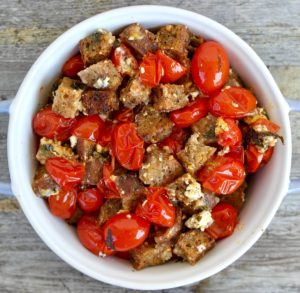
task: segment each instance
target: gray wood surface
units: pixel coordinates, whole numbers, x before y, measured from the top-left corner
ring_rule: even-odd
[[[191,10],[215,19],[234,31],[251,45],[269,67],[285,96],[300,100],[300,0],[262,0],[250,1],[238,0],[226,1],[222,0],[201,1],[197,0],[183,1],[152,0],[148,1],[110,0],[72,1],[1,0],[0,8],[0,99],[12,99],[28,69],[43,50],[58,36],[69,27],[97,13],[117,7],[141,4],[159,4],[175,6]],[[296,194],[285,199],[271,224],[259,241],[242,258],[220,273],[196,285],[163,291],[174,292],[279,292],[300,292],[300,194]],[[36,235],[14,199],[8,199],[0,195],[0,292],[117,292],[124,293],[133,291],[114,287],[91,279],[74,270],[58,258]],[[291,117],[293,137],[293,154],[292,177],[300,176],[300,147],[299,114],[293,113]],[[8,116],[0,116],[0,176],[2,181],[9,181],[9,176],[6,155],[6,133],[8,122]]]

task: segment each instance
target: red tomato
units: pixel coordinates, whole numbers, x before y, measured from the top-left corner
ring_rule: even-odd
[[[61,141],[65,141],[71,136],[71,132],[77,120],[76,119],[66,118],[52,111],[51,106],[48,107],[41,110],[34,116],[33,121],[33,128],[34,132],[40,136],[45,137],[51,139],[56,139]]]
[[[63,75],[72,78],[76,78],[78,72],[84,69],[84,64],[80,54],[77,54],[66,61],[63,66],[62,71]]]
[[[103,202],[103,196],[99,191],[99,190],[95,188],[91,188],[83,191],[78,194],[77,202],[82,211],[87,212],[87,213],[96,211],[99,209]]]
[[[96,218],[92,216],[88,215],[84,215],[79,221],[77,225],[77,232],[80,242],[89,250],[93,253],[99,256],[108,256],[113,254],[114,252],[106,246],[101,228],[100,227],[96,225]]]
[[[237,222],[237,212],[235,208],[229,204],[221,202],[221,203],[217,204],[212,210],[212,217],[214,221],[212,225],[208,227],[205,231],[206,232],[212,237],[216,240],[222,238],[229,236],[232,234],[236,226]]]
[[[222,88],[225,84],[228,78],[229,72],[229,59],[225,50],[219,43],[212,41],[208,41],[199,46],[196,50],[193,56],[191,64],[191,71],[193,80],[196,85],[203,93],[207,94],[211,94]]]
[[[236,121],[230,118],[223,118],[224,122],[227,124],[228,130],[224,131],[220,131],[217,135],[218,139],[218,144],[223,147],[229,146],[233,146],[241,143],[243,138],[242,135],[241,131],[236,122]]]
[[[110,122],[106,122],[108,123],[105,123],[101,130],[100,135],[97,142],[102,146],[107,146],[111,141],[112,132],[114,125],[114,124]]]
[[[239,161],[243,164],[244,164],[244,159],[245,153],[244,149],[242,145],[236,144],[238,145],[231,146],[229,152],[224,155],[224,157],[229,157]]]
[[[124,108],[123,109],[119,111],[115,114],[114,119],[118,121],[119,122],[134,122],[134,113],[132,109]]]
[[[175,217],[175,212],[176,214],[175,208],[169,199],[167,193],[165,189],[161,187],[154,187],[148,188],[148,192],[147,199],[143,203],[139,203],[136,209],[135,214],[155,224],[166,227],[171,227],[174,225]]]
[[[163,70],[162,66],[161,61],[156,55],[149,52],[143,57],[142,63],[140,65],[140,80],[145,84],[151,87],[153,87],[157,86],[160,82],[162,76]]]
[[[173,155],[174,155],[178,154],[176,153],[183,149],[185,140],[186,140],[188,134],[186,130],[179,128],[175,127],[173,127],[172,132],[169,136],[160,142],[158,144],[159,147],[162,148],[166,146],[172,151]]]
[[[120,46],[116,48],[113,52],[112,57],[112,61],[119,72],[123,75],[127,75],[132,76],[133,72],[138,70],[138,63],[134,56],[132,54],[130,50],[124,44],[120,44]]]
[[[209,109],[212,114],[216,116],[220,116],[230,118],[241,118],[245,117],[248,113],[252,112],[256,107],[256,99],[252,93],[248,90],[240,87],[232,87],[221,90],[218,94],[211,97],[209,101]]]
[[[56,157],[47,159],[45,166],[46,170],[55,182],[64,189],[67,190],[73,189],[75,187],[80,184],[83,179],[84,175],[84,165],[81,163],[63,158]]]
[[[201,118],[207,115],[208,111],[208,99],[206,98],[201,98],[201,97],[190,103],[187,106],[181,109],[173,111],[170,114],[170,119],[174,122],[177,127],[183,128],[188,127],[197,121]]]
[[[265,165],[270,159],[273,153],[273,148],[271,148],[267,149],[264,153],[259,152],[255,145],[251,144],[249,145],[248,145],[246,150],[245,152],[247,167],[247,172],[251,173],[255,173],[258,169]]]
[[[160,60],[162,64],[163,70],[163,74],[161,80],[162,83],[172,83],[176,81],[186,74],[187,72],[187,68],[172,58],[168,56],[161,51],[159,50],[156,54]]]
[[[217,194],[231,194],[240,187],[244,180],[246,175],[245,173],[244,166],[241,162],[228,157],[220,156],[216,156],[208,162],[206,164],[198,173],[198,177],[203,187]]]
[[[144,142],[138,135],[135,123],[122,123],[114,127],[112,134],[112,147],[113,153],[116,158],[123,167],[129,170],[137,170],[141,167],[143,159],[144,153]]]
[[[265,118],[260,118],[250,125],[253,128],[260,126],[267,129],[266,131],[273,133],[277,133],[281,127],[276,124]]]
[[[106,245],[111,249],[117,251],[127,251],[132,249],[140,245],[144,242],[148,235],[150,227],[150,223],[142,218],[134,214],[126,213],[119,213],[111,218],[104,224],[103,229],[105,240]]]
[[[98,115],[92,115],[90,116],[85,116],[80,118],[77,123],[72,132],[72,136],[73,135],[79,138],[86,139],[96,142],[100,139],[101,133],[105,127],[105,124]]]
[[[77,195],[75,190],[71,190],[67,191],[63,190],[59,190],[61,191],[56,195],[51,195],[48,199],[49,207],[52,214],[63,219],[67,219],[71,218],[75,211],[76,207],[76,201]]]

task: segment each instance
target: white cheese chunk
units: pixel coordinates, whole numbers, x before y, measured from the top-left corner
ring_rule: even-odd
[[[211,213],[208,211],[202,211],[201,213],[195,214],[186,221],[185,224],[188,228],[193,229],[199,229],[202,231],[203,231],[207,228],[213,223],[213,219]]]

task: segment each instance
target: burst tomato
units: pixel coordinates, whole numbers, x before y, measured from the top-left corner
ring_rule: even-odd
[[[53,158],[49,158],[46,162],[45,167],[47,171],[53,180],[61,187],[66,190],[72,189],[78,185],[83,180],[84,174],[84,165],[81,163],[63,158],[55,157]]]
[[[193,80],[196,85],[203,93],[207,94],[211,94],[222,88],[225,84],[228,78],[229,72],[229,59],[225,50],[219,43],[212,41],[208,41],[199,46],[196,50],[193,56],[191,64],[191,71]]]
[[[232,158],[220,156],[214,156],[198,173],[198,178],[201,183],[203,187],[217,194],[231,194],[240,187],[244,180],[246,175],[245,173],[244,166],[241,162]]]
[[[104,127],[105,129],[105,124],[98,115],[93,115],[89,116],[85,116],[80,118],[76,124],[71,134],[79,138],[86,139],[96,142],[98,142],[99,141],[102,134]]]
[[[232,87],[221,90],[218,94],[211,97],[209,101],[209,109],[212,114],[216,116],[220,116],[230,118],[241,118],[245,117],[248,113],[252,112],[256,107],[256,99],[254,95],[248,90],[240,87]]]
[[[70,118],[66,118],[52,111],[51,106],[48,107],[41,110],[34,116],[33,121],[33,128],[34,132],[40,136],[45,137],[51,139],[56,139],[60,141],[64,141],[68,139],[71,135],[72,130],[77,120]]]
[[[163,71],[161,60],[159,59],[157,55],[148,52],[144,57],[141,64],[140,65],[140,80],[145,84],[151,87],[155,87],[156,86],[160,83]]]
[[[133,109],[123,108],[123,109],[115,113],[114,118],[116,120],[119,122],[133,122],[134,120],[134,114]]]
[[[160,60],[162,64],[163,70],[163,74],[161,80],[162,83],[172,83],[176,81],[186,74],[187,72],[187,68],[183,65],[177,61],[165,54],[161,51],[159,50],[156,54]]]
[[[206,232],[212,237],[216,240],[222,238],[229,236],[232,234],[236,226],[237,222],[237,213],[236,209],[232,206],[226,203],[222,203],[217,204],[212,210],[212,217],[214,221],[212,225],[208,227],[205,231]]]
[[[177,127],[183,128],[188,127],[197,121],[201,118],[207,115],[208,111],[208,99],[206,98],[199,98],[192,102],[191,102],[185,107],[181,109],[173,111],[170,114],[170,119],[174,122]]]
[[[257,120],[254,123],[250,124],[251,127],[255,129],[259,129],[259,127],[263,131],[274,133],[277,133],[279,131],[280,127],[276,124],[269,120],[265,118],[261,118]],[[259,130],[258,132],[260,132]]]
[[[89,188],[91,189],[87,189],[81,192],[79,192],[77,200],[78,204],[82,211],[87,212],[87,213],[96,211],[99,209],[103,202],[103,196],[99,191],[98,189],[94,188]]]
[[[89,250],[93,253],[99,256],[107,256],[111,255],[115,252],[114,251],[108,248],[105,243],[102,231],[100,227],[96,225],[96,218],[92,216],[88,215],[84,215],[79,221],[77,225],[77,232],[80,242]]]
[[[218,144],[223,147],[229,146],[233,146],[241,143],[242,139],[242,134],[240,129],[236,123],[236,121],[230,118],[223,118],[223,120],[227,126],[226,128],[228,128],[226,130],[222,129],[217,133],[218,140]]]
[[[70,190],[66,191],[61,189],[59,193],[55,195],[51,195],[48,199],[49,207],[52,214],[63,219],[67,219],[71,218],[74,213],[76,209],[76,202],[77,194],[75,190]]]
[[[127,251],[132,249],[140,245],[144,242],[148,235],[150,227],[150,223],[144,219],[134,214],[126,213],[119,213],[111,218],[104,224],[103,229],[105,240],[106,245],[111,249],[117,251]]]
[[[169,199],[167,193],[165,189],[160,187],[152,187],[148,189],[147,199],[143,203],[139,203],[136,209],[135,214],[147,220],[152,223],[162,226],[167,227],[171,227],[174,225],[175,217],[175,208]]]
[[[129,170],[137,170],[141,167],[143,159],[144,153],[144,142],[138,135],[135,123],[122,123],[114,127],[112,134],[112,147],[113,153],[116,158],[121,165],[125,168]]]
[[[231,146],[228,153],[225,154],[224,157],[229,157],[239,161],[243,164],[244,164],[245,151],[244,150],[243,146],[239,144],[236,144],[238,145]]]
[[[62,71],[63,75],[72,78],[76,78],[78,72],[84,69],[84,64],[80,54],[77,54],[66,61],[63,66]]]

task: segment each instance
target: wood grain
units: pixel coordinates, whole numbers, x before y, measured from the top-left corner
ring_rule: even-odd
[[[300,0],[283,1],[277,0],[234,0],[226,2],[220,0],[204,1],[168,1],[91,0],[69,1],[2,0],[0,6],[0,99],[12,99],[26,73],[36,58],[54,39],[71,26],[97,13],[117,7],[141,4],[159,4],[180,7],[200,13],[219,21],[235,32],[250,44],[268,66],[283,93],[287,97],[300,100]],[[198,284],[166,291],[175,293],[188,292],[202,293],[207,292],[276,292],[300,292],[300,194],[296,194],[285,199],[271,224],[259,241],[245,255],[232,265],[218,274]],[[73,269],[58,258],[39,238],[33,230],[15,200],[0,195],[0,292],[99,292],[108,293],[115,292],[122,293],[135,291],[118,288],[92,280]],[[293,138],[293,152],[292,177],[300,176],[300,113],[290,114]],[[0,177],[2,181],[9,181],[6,153],[6,136],[8,116],[0,116]]]

